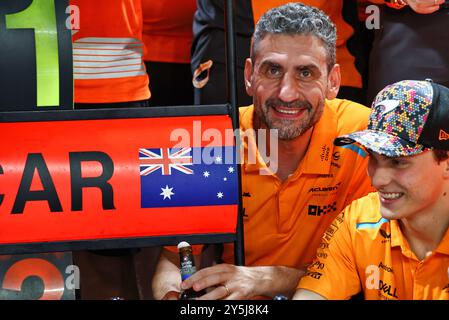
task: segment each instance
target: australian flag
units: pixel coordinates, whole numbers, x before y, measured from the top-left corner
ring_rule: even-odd
[[[235,151],[234,147],[221,147],[175,148],[139,149],[141,192],[141,208],[169,207],[208,206],[238,204],[238,182]]]

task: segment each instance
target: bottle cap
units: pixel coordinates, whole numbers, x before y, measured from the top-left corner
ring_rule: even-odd
[[[189,247],[190,245],[188,242],[184,241],[183,241],[179,243],[177,247],[178,249],[178,250],[185,247]]]

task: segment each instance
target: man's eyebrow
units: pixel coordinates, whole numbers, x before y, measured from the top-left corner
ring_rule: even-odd
[[[280,67],[280,64],[275,62],[271,60],[265,60],[261,62],[260,67],[261,68],[263,67],[278,66]]]
[[[315,71],[320,72],[320,68],[317,65],[313,64],[308,64],[304,65],[300,65],[295,68],[299,71],[306,70],[311,70]]]
[[[302,69],[319,69],[319,68],[316,64],[310,63],[311,64],[300,65],[295,68]]]

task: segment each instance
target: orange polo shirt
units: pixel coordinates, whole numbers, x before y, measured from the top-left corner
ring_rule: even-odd
[[[258,151],[256,163],[249,163],[248,148],[254,150],[254,138],[250,135],[245,145],[245,161],[242,167],[242,180],[243,206],[245,211],[244,220],[245,261],[248,266],[263,265],[282,265],[298,268],[311,261],[318,246],[323,232],[341,210],[352,201],[372,191],[366,172],[367,157],[364,151],[356,147],[352,149],[333,146],[333,139],[342,134],[365,129],[369,114],[369,109],[356,103],[345,100],[336,99],[326,102],[323,114],[319,122],[315,125],[309,147],[297,170],[285,181],[281,182],[277,176],[270,172]],[[244,132],[252,128],[253,106],[240,108],[240,127]],[[233,263],[233,248],[231,244],[225,244],[224,260],[229,263]],[[261,175],[261,171],[269,174]]]
[[[196,10],[196,0],[190,0],[174,1],[172,0],[143,0],[143,38],[146,48],[146,52],[144,58],[145,61],[150,61],[176,63],[190,63],[191,49],[193,38],[192,23],[193,25],[193,16]]]
[[[374,300],[387,299],[404,299],[411,300],[436,299],[449,300],[449,229],[446,233],[442,241],[430,256],[421,261],[415,256],[402,233],[397,220],[388,221],[380,215],[380,201],[377,193],[372,193],[367,196],[356,201],[346,208],[342,214],[338,216],[324,235],[313,264],[309,266],[308,271],[297,287],[313,291],[329,299],[346,299],[363,290],[366,299]]]
[[[343,0],[305,0],[300,3],[319,8],[328,15],[337,27],[337,41],[336,45],[337,61],[341,67],[341,85],[360,88],[362,87],[362,80],[361,75],[355,67],[355,58],[349,51],[346,45],[349,38],[353,35],[354,31],[351,25],[346,22],[343,18],[342,12],[343,6]],[[291,2],[288,0],[252,0],[253,14],[255,24],[265,12],[272,8]]]
[[[145,100],[150,97],[148,85],[149,80],[143,63],[142,20],[142,13],[141,0],[71,0],[70,4],[78,6],[80,14],[80,30],[73,30],[73,52],[75,96],[75,103],[114,103]]]

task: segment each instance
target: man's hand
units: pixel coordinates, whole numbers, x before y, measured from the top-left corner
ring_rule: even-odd
[[[300,277],[304,274],[301,270],[279,266],[273,267],[245,267],[226,264],[221,264],[202,269],[181,283],[181,289],[184,290],[191,287],[196,291],[209,288],[209,292],[198,299],[204,300],[216,300],[220,299],[233,300],[239,300],[250,299],[259,296],[267,296],[272,297],[278,294],[283,294],[288,296],[292,296]]]
[[[411,9],[417,13],[424,14],[430,14],[436,12],[445,1],[446,0],[406,0],[407,4],[409,5]]]
[[[199,291],[203,289],[214,288],[198,299],[210,300],[227,299],[231,300],[240,299],[248,299],[258,294],[255,287],[259,279],[256,276],[249,267],[243,267],[227,264],[220,264],[214,266],[202,269],[198,271],[193,275],[184,281],[181,285],[181,289],[184,290],[193,286],[194,291]]]
[[[180,292],[176,291],[169,291],[160,299],[163,300],[179,300]]]

